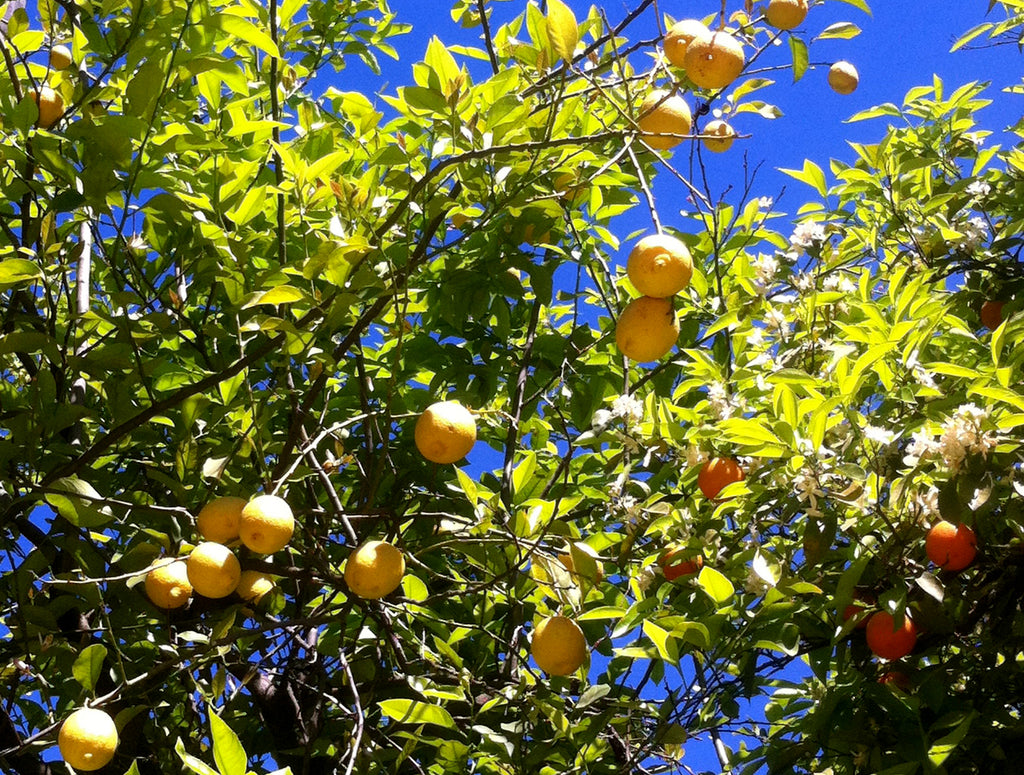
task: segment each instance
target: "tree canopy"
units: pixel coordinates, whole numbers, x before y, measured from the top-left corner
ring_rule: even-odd
[[[783,216],[751,176],[728,187],[708,173],[710,121],[734,122],[743,131],[779,116],[771,95],[803,77],[825,77],[815,44],[856,36],[855,22],[816,23],[823,6],[868,11],[865,0],[816,0],[790,31],[767,3],[686,4],[709,29],[694,41],[735,40],[744,71],[725,86],[708,86],[695,59],[668,60],[682,28],[651,0],[613,7],[455,0],[450,17],[480,40],[475,47],[431,39],[406,85],[345,79],[397,56],[408,21],[384,0],[42,0],[0,3],[0,569],[2,573],[0,769],[19,775],[63,773],[57,732],[76,709],[99,708],[115,720],[120,742],[103,772],[152,773],[653,773],[706,771],[709,751],[718,771],[895,775],[1015,772],[1024,750],[1024,512],[1022,508],[1024,143],[994,144],[977,112],[1005,95],[984,84],[932,82],[853,117],[877,128],[877,142],[853,145],[855,162],[812,160],[786,174],[803,184],[802,207]],[[626,258],[643,236],[674,236],[693,265],[685,287],[640,316]],[[996,45],[1020,38],[1021,3],[1002,1],[954,46]],[[647,346],[673,324],[671,352],[643,363],[623,356],[626,326]],[[677,114],[654,127],[648,117],[670,103]]]

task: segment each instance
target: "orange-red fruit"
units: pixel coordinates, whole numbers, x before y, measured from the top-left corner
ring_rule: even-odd
[[[673,581],[683,576],[695,575],[704,565],[703,555],[698,554],[689,559],[675,563],[675,559],[684,553],[685,549],[677,548],[668,551],[661,556],[660,563],[665,580]]]
[[[987,300],[982,305],[980,309],[980,319],[983,325],[990,330],[996,329],[1003,322],[1003,302],[994,300]]]
[[[872,615],[868,622],[866,629],[866,637],[867,643],[872,652],[880,658],[891,660],[897,660],[909,654],[913,649],[916,643],[917,633],[916,627],[908,615],[904,616],[902,625],[897,627],[894,617],[886,611],[879,611]]]
[[[745,472],[736,460],[729,458],[715,458],[704,463],[698,475],[698,486],[705,498],[712,500],[728,485],[745,479]]]
[[[905,692],[910,692],[912,687],[911,681],[907,675],[900,671],[888,671],[880,675],[877,680],[879,684],[893,686]]]
[[[966,524],[954,525],[946,521],[940,521],[931,528],[926,539],[926,553],[930,561],[945,570],[952,571],[959,571],[969,566],[975,559],[977,542],[975,532]]]
[[[842,613],[842,618],[844,622],[861,614],[869,610],[869,605],[862,601],[855,601],[846,606]],[[856,630],[866,628],[869,618],[865,616],[855,625]]]

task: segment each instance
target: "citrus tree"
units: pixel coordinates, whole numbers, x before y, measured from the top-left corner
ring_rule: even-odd
[[[75,770],[147,773],[605,773],[686,771],[955,773],[1013,771],[1024,745],[1022,720],[1021,380],[1021,147],[989,145],[975,115],[987,102],[983,86],[934,83],[855,117],[888,120],[876,143],[854,145],[857,161],[787,171],[808,186],[795,221],[747,182],[721,197],[703,162],[777,114],[771,71],[825,78],[814,44],[857,35],[853,22],[817,23],[827,9],[868,10],[863,0],[700,5],[689,20],[667,18],[648,0],[623,10],[459,0],[449,10],[479,45],[427,44],[407,85],[352,88],[396,52],[406,23],[381,0],[105,1],[2,3],[0,110],[0,463],[5,701],[0,719],[0,764],[18,775]],[[856,88],[856,68],[841,62],[828,77],[837,92]],[[686,763],[702,745],[718,764]]]

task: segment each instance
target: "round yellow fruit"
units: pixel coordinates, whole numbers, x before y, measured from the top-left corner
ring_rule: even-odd
[[[532,638],[531,652],[538,666],[550,675],[565,676],[574,673],[585,662],[588,650],[586,639],[579,625],[572,619],[561,616],[553,616],[544,620],[535,628]]]
[[[765,18],[768,24],[780,30],[791,30],[797,27],[803,22],[807,15],[809,7],[808,0],[770,0],[765,13]]]
[[[157,562],[156,566],[147,573],[145,580],[145,592],[153,604],[164,609],[173,609],[178,608],[186,604],[190,598],[193,589],[188,577],[187,563],[182,560],[169,561],[165,557]]]
[[[435,463],[446,464],[457,462],[468,454],[476,442],[476,424],[472,414],[457,401],[441,401],[433,404],[424,411],[417,420],[414,433],[415,444],[420,453],[428,460]]]
[[[745,64],[745,57],[741,42],[725,31],[716,31],[709,36],[696,38],[688,45],[684,60],[684,65],[687,75],[694,84],[703,89],[721,89],[728,86],[739,77]]]
[[[55,45],[50,49],[49,56],[49,63],[51,68],[55,70],[66,70],[72,63],[73,59],[71,51],[67,46],[61,45]]]
[[[645,296],[633,300],[625,309],[620,316],[616,326],[615,338],[618,348],[626,357],[638,362],[646,362],[658,360],[670,351],[678,338],[680,329],[671,298],[660,299]]]
[[[227,496],[218,498],[204,505],[196,519],[196,526],[199,533],[206,540],[226,544],[239,538],[239,526],[241,514],[246,502],[243,498]]]
[[[346,583],[352,593],[363,599],[378,599],[386,596],[399,587],[405,571],[405,561],[402,552],[388,542],[374,540],[361,545],[348,558],[344,574]]]
[[[674,67],[685,68],[685,55],[690,42],[699,37],[710,37],[711,33],[708,27],[702,22],[696,19],[685,19],[675,23],[667,32],[663,42],[663,46],[666,58]]]
[[[295,522],[291,509],[282,498],[272,495],[261,495],[250,500],[241,511],[239,523],[239,535],[244,545],[256,553],[271,554],[287,546],[294,532]]]
[[[831,66],[828,75],[828,85],[836,92],[843,95],[848,95],[854,92],[857,88],[859,84],[859,74],[854,65],[846,61],[838,61]]]
[[[686,245],[674,237],[664,234],[655,234],[643,238],[634,247],[630,253],[627,262],[627,274],[634,287],[645,296],[657,298],[670,297],[686,288],[690,281],[693,269],[692,258]]]
[[[669,96],[669,92],[662,90],[655,90],[646,97],[641,105],[637,123],[643,133],[643,140],[652,148],[659,150],[670,149],[682,142],[683,137],[655,136],[661,134],[687,135],[692,127],[692,117],[690,109],[685,100],[678,94]]]
[[[76,770],[85,771],[95,771],[107,765],[113,758],[119,741],[116,726],[110,715],[102,710],[87,708],[80,708],[72,713],[63,723],[58,735],[58,744],[61,756],[65,762]]]
[[[274,580],[268,575],[258,570],[243,570],[235,591],[240,597],[249,602],[256,603],[274,588]]]
[[[719,153],[727,151],[732,145],[736,136],[735,130],[727,123],[721,120],[713,120],[704,127],[702,134],[703,136],[702,141],[706,149],[712,152]]]
[[[223,598],[233,593],[239,583],[241,572],[240,563],[232,551],[224,545],[212,542],[204,542],[195,547],[187,559],[188,578],[195,592],[210,598]]]
[[[60,93],[47,86],[43,86],[38,92],[34,89],[29,92],[30,96],[37,105],[39,114],[37,122],[38,126],[45,129],[50,128],[60,120],[64,113],[64,101]]]

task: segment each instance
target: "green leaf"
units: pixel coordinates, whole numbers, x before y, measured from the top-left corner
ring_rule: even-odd
[[[734,594],[734,587],[727,577],[715,569],[706,565],[701,571],[697,580],[702,589],[711,597],[714,602],[720,606],[726,603]]]
[[[813,39],[817,41],[831,39],[851,39],[857,36],[861,33],[861,28],[850,22],[839,22],[830,25]]]
[[[605,684],[596,684],[587,688],[576,704],[576,709],[580,710],[607,696],[611,692],[611,687]]]
[[[281,285],[266,291],[257,292],[249,297],[245,302],[242,307],[244,309],[263,304],[276,305],[304,301],[308,301],[308,296],[301,290],[292,286],[286,285]]]
[[[238,737],[224,721],[210,708],[209,716],[214,759],[220,775],[245,775],[247,768],[247,757]]]
[[[39,279],[42,275],[40,268],[34,262],[23,259],[9,259],[0,262],[0,284],[14,284]]]
[[[209,766],[199,759],[186,752],[182,739],[178,738],[175,746],[175,750],[185,767],[196,775],[221,775],[216,770]]]
[[[782,444],[781,440],[766,425],[763,421],[757,419],[737,418],[728,419],[719,424],[720,429],[724,438],[730,443],[748,446],[754,446],[763,444],[778,445]]]
[[[802,170],[786,169],[782,168],[779,171],[811,186],[822,196],[827,196],[827,184],[825,176],[823,172],[819,166],[809,160],[805,160]]]
[[[649,620],[645,620],[642,624],[643,631],[651,640],[655,645],[662,659],[674,665],[678,664],[679,658],[678,649],[670,632],[662,628]]]
[[[863,11],[870,16],[872,15],[870,8],[865,0],[842,0],[840,1],[853,6]]]
[[[102,666],[107,653],[106,647],[101,644],[93,644],[83,649],[75,660],[72,667],[72,673],[75,679],[89,692],[93,692],[102,670]]]
[[[406,699],[393,699],[377,702],[378,706],[385,715],[401,723],[420,724],[430,724],[447,728],[454,729],[455,723],[451,716],[444,708],[427,703]]]
[[[809,62],[808,48],[805,42],[800,38],[794,35],[789,35],[789,42],[793,71],[793,81],[794,83],[800,80],[806,72]]]
[[[548,0],[547,26],[550,43],[555,53],[567,61],[571,61],[579,39],[579,33],[577,21],[571,9],[561,0]]]
[[[101,504],[101,496],[90,484],[76,477],[69,477],[56,480],[50,485],[50,489],[58,491],[45,494],[45,500],[64,518],[76,526],[89,528],[101,526],[108,523],[114,516],[109,508]]]
[[[274,58],[280,58],[279,49],[267,33],[263,31],[250,21],[237,16],[225,13],[214,14],[203,19],[202,25],[207,28],[213,30],[219,29],[255,47]]]
[[[976,711],[972,711],[961,720],[953,731],[938,740],[929,748],[928,757],[932,765],[939,766],[945,762],[964,738],[978,714]]]

